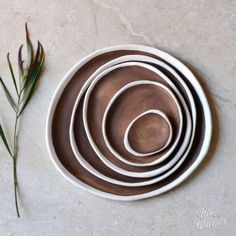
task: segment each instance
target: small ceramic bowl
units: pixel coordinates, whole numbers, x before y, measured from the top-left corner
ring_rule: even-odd
[[[168,147],[171,142],[173,134],[173,131],[171,123],[166,114],[159,110],[155,109],[151,109],[142,113],[130,122],[125,132],[124,139],[124,146],[126,147],[127,151],[136,156],[140,157],[144,157],[156,154]],[[146,116],[147,117],[151,115],[155,117],[151,120],[150,118],[145,120]]]

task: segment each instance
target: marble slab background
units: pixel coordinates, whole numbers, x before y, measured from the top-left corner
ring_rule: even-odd
[[[150,0],[70,0],[66,1],[58,0],[49,1],[45,0],[0,0],[0,73],[3,78],[10,78],[7,70],[6,54],[9,50],[15,64],[17,49],[24,39],[24,22],[28,22],[33,40],[40,39],[46,50],[46,69],[38,90],[22,119],[18,168],[20,191],[20,208],[22,217],[18,220],[15,213],[12,180],[12,164],[2,144],[0,144],[0,235],[28,235],[32,236],[45,235],[53,236],[94,235],[130,235],[134,236],[179,235],[236,235],[236,97],[236,0],[172,0],[168,1]],[[214,130],[212,146],[206,159],[200,167],[189,179],[169,193],[148,200],[127,203],[111,201],[94,196],[76,188],[65,180],[54,167],[49,158],[45,142],[45,126],[47,111],[55,89],[69,68],[90,52],[107,46],[128,43],[137,43],[154,46],[167,51],[185,62],[199,78],[207,94],[213,114]],[[13,116],[1,89],[0,94],[0,119],[10,135],[12,128]],[[10,85],[10,79],[6,83]]]

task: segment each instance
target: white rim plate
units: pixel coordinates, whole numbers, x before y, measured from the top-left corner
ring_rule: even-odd
[[[169,54],[158,49],[146,46],[140,45],[120,45],[102,49],[92,53],[81,60],[73,67],[70,69],[61,82],[56,90],[53,98],[49,108],[47,120],[46,131],[46,140],[49,153],[52,161],[61,174],[68,180],[74,184],[78,187],[97,195],[103,197],[115,200],[121,200],[126,201],[142,199],[155,196],[170,190],[178,185],[186,179],[199,165],[206,155],[209,148],[212,134],[212,121],[210,109],[205,95],[201,86],[196,78],[190,70],[180,61]],[[172,65],[184,75],[189,81],[193,86],[196,92],[203,107],[203,113],[204,117],[205,125],[206,126],[202,146],[197,158],[196,159],[187,170],[174,180],[168,184],[158,189],[145,193],[136,195],[126,196],[117,195],[101,191],[97,189],[86,184],[75,177],[68,171],[65,168],[58,159],[57,155],[56,155],[52,141],[52,121],[55,109],[58,101],[65,87],[70,80],[78,69],[87,62],[93,58],[97,56],[107,52],[115,51],[117,50],[134,50],[149,53],[157,56]]]

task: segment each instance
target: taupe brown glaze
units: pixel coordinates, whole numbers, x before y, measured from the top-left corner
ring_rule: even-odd
[[[172,144],[176,139],[179,131],[180,123],[180,118],[178,114],[178,108],[169,94],[156,86],[146,85],[134,87],[128,90],[116,99],[109,112],[107,116],[107,127],[106,125],[108,139],[113,148],[123,157],[130,161],[138,163],[146,163],[151,162],[157,159],[165,153],[166,153],[166,150],[154,155],[143,158],[138,158],[127,151],[124,145],[123,140],[126,128],[131,121],[139,115],[144,112],[150,109],[158,109],[164,112],[170,120],[173,128],[173,137]],[[102,148],[102,152],[106,152],[106,155],[110,155],[106,149],[106,145],[103,144],[99,137],[103,134],[99,132],[93,135],[95,140],[99,140],[98,147]],[[156,169],[156,166],[152,166],[145,168],[145,171],[149,169]],[[135,167],[133,168],[137,171],[142,171],[143,168]],[[122,163],[116,163],[124,168],[128,167]],[[156,81],[160,82],[160,78],[158,75]],[[140,68],[138,68],[137,73],[141,72]],[[129,75],[129,70],[125,72]],[[90,124],[94,123],[94,118]],[[153,81],[156,77],[153,75]],[[109,159],[113,161],[113,157]],[[157,166],[161,166],[164,164],[160,164]],[[165,82],[162,80],[163,84]],[[97,119],[97,124],[99,121]],[[92,109],[92,105],[90,108]]]
[[[195,136],[193,145],[188,156],[180,168],[170,176],[162,181],[152,185],[141,187],[127,187],[115,185],[102,180],[96,177],[81,166],[74,155],[70,145],[69,132],[69,128],[72,110],[79,91],[90,75],[99,67],[103,64],[117,57],[130,54],[134,54],[151,55],[149,54],[141,53],[137,51],[114,51],[116,52],[111,52],[98,56],[90,61],[80,68],[67,85],[64,90],[59,100],[53,117],[52,128],[52,135],[54,148],[59,160],[66,169],[73,175],[85,183],[93,187],[102,191],[119,195],[129,196],[130,195],[135,195],[152,191],[157,189],[171,182],[183,173],[194,161],[197,157],[202,145],[205,127],[202,110],[202,106],[198,98],[190,84],[189,87],[195,99],[198,113],[197,118],[197,132]],[[83,156],[92,166],[96,166],[97,169],[107,175],[124,181],[130,182],[143,181],[142,179],[136,179],[117,174],[113,171],[105,166],[96,155],[90,146],[84,131],[83,124],[81,117],[82,112],[81,110],[82,106],[79,106],[76,116],[81,119],[75,119],[74,129],[76,141],[80,151]],[[182,88],[178,83],[177,85],[175,78],[172,78],[176,85],[182,93],[187,103],[189,103],[188,99]],[[189,83],[186,79],[185,83]]]
[[[152,85],[143,85],[130,88],[116,99],[109,112],[107,118],[107,136],[113,148],[124,158],[130,161],[138,163],[144,163],[151,162],[157,159],[164,154],[166,150],[152,156],[148,156],[144,158],[138,158],[127,151],[123,142],[125,130],[130,122],[140,114],[150,109],[158,109],[164,112],[171,122],[173,129],[173,141],[176,140],[180,127],[180,118],[178,113],[178,109],[174,101],[166,91],[159,87]],[[117,69],[104,76],[96,85],[90,96],[88,107],[88,124],[93,140],[99,149],[107,159],[123,169],[141,172],[158,168],[157,166],[143,167],[139,167],[131,166],[117,159],[109,150],[103,138],[102,129],[102,120],[106,108],[111,99],[117,91],[129,83],[142,80],[149,80],[162,83],[168,87],[170,87],[165,80],[155,73],[145,68],[137,66],[130,66]],[[79,119],[78,112],[74,119]],[[163,164],[159,164],[158,166],[163,166]],[[81,102],[80,105],[84,105]]]
[[[128,134],[128,138],[129,144],[133,150],[139,153],[149,153],[154,152],[160,150],[167,144],[170,134],[170,129],[169,125],[165,119],[161,116],[156,114],[150,113],[149,113],[137,119],[132,125],[130,129]]]

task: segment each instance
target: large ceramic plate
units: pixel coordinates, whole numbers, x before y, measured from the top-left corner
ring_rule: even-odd
[[[154,48],[138,45],[121,45],[96,51],[77,63],[66,75],[56,91],[50,106],[47,121],[47,143],[50,156],[58,170],[71,182],[79,187],[102,197],[119,200],[136,200],[154,196],[167,191],[178,185],[192,173],[204,158],[208,150],[210,144],[212,129],[211,115],[208,103],[200,84],[190,70],[178,60],[165,52]],[[146,62],[145,60],[134,60],[134,57],[143,56],[152,60],[157,60],[160,64],[152,62],[147,63],[163,73],[174,85],[178,92],[174,91],[173,87],[169,86],[166,91],[171,90],[181,104],[184,120],[182,129],[183,133],[177,145],[167,158],[163,158],[159,161],[151,158],[152,162],[158,161],[151,165],[130,165],[117,158],[106,145],[102,124],[104,114],[96,110],[102,107],[107,110],[99,96],[107,93],[106,85],[102,88],[102,82],[95,90],[93,95],[90,78],[96,78],[105,70],[104,66],[115,60],[123,58],[120,64],[124,63],[124,57],[128,55],[132,58],[125,60],[129,63]],[[107,119],[116,119],[116,113],[110,112]],[[138,78],[139,72],[134,67],[133,72]],[[161,158],[168,151],[164,150],[159,153]],[[114,144],[114,149],[124,147]],[[119,141],[113,134],[113,142]],[[85,94],[78,99],[83,89]],[[115,78],[115,73],[107,81]],[[148,81],[155,80],[152,75]],[[98,129],[98,134],[91,131]],[[178,91],[183,99],[179,99]],[[96,76],[93,74],[100,70]],[[119,90],[114,90],[113,95]],[[141,94],[141,89],[136,91]],[[112,137],[108,132],[107,137]],[[157,104],[155,98],[153,104]],[[147,105],[144,103],[145,110]]]

